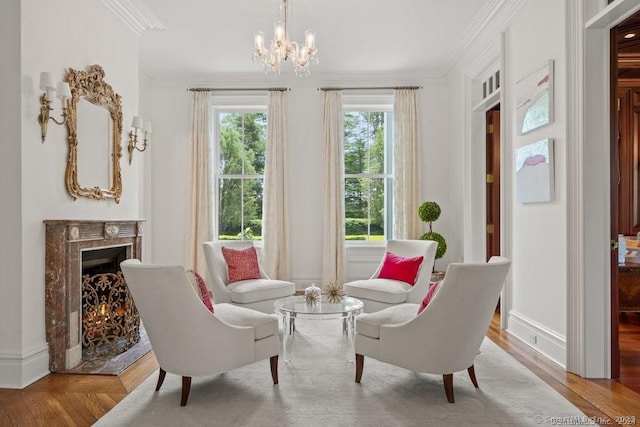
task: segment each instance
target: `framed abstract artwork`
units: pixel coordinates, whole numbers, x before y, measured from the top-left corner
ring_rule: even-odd
[[[518,81],[515,88],[516,98],[516,126],[518,135],[522,135],[549,124],[553,121],[553,62],[551,59],[545,66],[535,71]]]
[[[518,202],[523,203],[548,202],[553,200],[554,194],[554,184],[553,139],[544,139],[539,141],[516,149],[516,190]]]

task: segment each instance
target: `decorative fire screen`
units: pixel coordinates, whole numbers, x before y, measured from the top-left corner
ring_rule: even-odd
[[[140,321],[138,313],[121,272],[116,273],[103,273],[83,276],[82,291],[82,334],[83,360],[95,360],[120,354],[140,341]]]

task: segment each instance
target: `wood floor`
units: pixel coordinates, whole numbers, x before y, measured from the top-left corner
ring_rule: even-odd
[[[621,315],[619,321],[619,342],[621,363],[621,369],[619,381],[620,382],[640,394],[640,313],[635,312]]]
[[[14,426],[90,426],[114,406],[157,369],[158,364],[152,351],[119,376],[52,374],[21,390],[0,389],[0,427]],[[566,372],[553,362],[535,352],[525,344],[499,328],[499,319],[497,314],[490,326],[487,336],[575,405],[588,416],[610,421],[609,425],[640,424],[640,395],[616,380],[588,380]],[[639,382],[640,373],[630,372],[628,380]],[[621,329],[621,336],[628,335],[631,340],[640,338],[640,333],[634,337],[632,333],[626,334]],[[635,417],[636,422],[631,424],[632,418],[622,419],[621,417]]]

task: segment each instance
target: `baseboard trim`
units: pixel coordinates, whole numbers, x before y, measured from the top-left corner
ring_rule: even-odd
[[[49,374],[49,348],[46,343],[33,350],[24,354],[0,354],[0,388],[22,389]]]
[[[564,369],[566,369],[566,337],[514,310],[509,311],[509,319],[507,331],[535,350],[556,363]]]

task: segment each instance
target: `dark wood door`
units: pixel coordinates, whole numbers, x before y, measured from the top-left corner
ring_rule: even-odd
[[[487,221],[486,228],[486,255],[487,261],[491,256],[500,255],[500,181],[501,177],[500,164],[500,113],[499,106],[486,112],[486,217]]]

